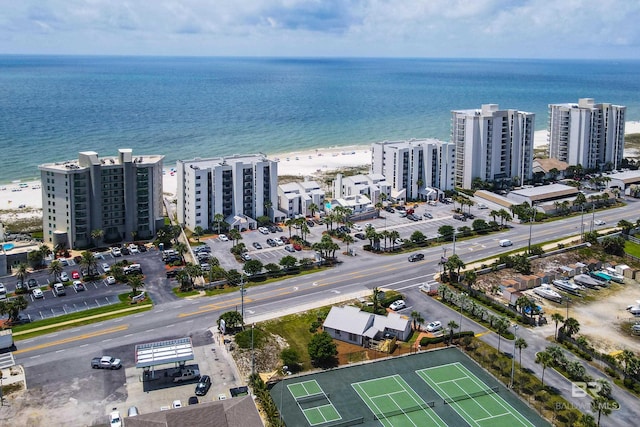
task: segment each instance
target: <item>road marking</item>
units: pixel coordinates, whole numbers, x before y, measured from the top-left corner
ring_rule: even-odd
[[[58,350],[54,353],[60,353],[66,351],[66,349],[60,349],[62,350]]]
[[[122,331],[128,329],[130,325],[119,325],[119,326],[95,332],[83,334],[59,340],[41,344],[35,346],[22,349],[13,352],[13,354],[20,354],[36,350],[52,347],[57,345],[66,344],[73,342],[108,334]]]
[[[486,331],[478,333],[473,336],[477,337],[481,337],[485,335],[490,333],[491,331],[486,330]]]

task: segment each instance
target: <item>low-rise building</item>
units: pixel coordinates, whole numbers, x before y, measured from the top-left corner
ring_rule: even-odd
[[[353,306],[345,306],[341,307],[332,307],[323,324],[323,328],[332,338],[365,347],[369,347],[372,340],[378,340],[388,337],[395,337],[402,341],[406,341],[409,337],[411,333],[411,322],[408,318],[397,313],[390,313],[386,316],[378,315],[362,311],[358,308]]]
[[[323,211],[325,202],[325,192],[316,181],[306,181],[302,182],[294,182],[283,184],[278,186],[278,209],[288,218],[293,218],[299,216],[308,216],[312,215],[311,208],[314,204],[316,207],[315,212]]]
[[[391,197],[392,187],[383,174],[376,174],[358,175],[343,177],[342,174],[337,174],[333,184],[333,198],[340,198],[353,195],[365,195],[375,204],[379,202],[383,202]]]

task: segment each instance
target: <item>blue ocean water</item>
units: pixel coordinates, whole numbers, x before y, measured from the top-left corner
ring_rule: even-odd
[[[74,159],[79,151],[94,150],[101,155],[114,155],[118,148],[134,148],[134,154],[164,154],[168,165],[180,159],[261,152],[270,154],[317,148],[358,144],[367,145],[375,141],[430,137],[448,140],[450,132],[450,110],[455,109],[479,108],[482,103],[496,103],[503,107],[535,112],[537,130],[547,128],[548,103],[575,102],[582,97],[628,106],[627,120],[640,120],[640,61],[589,61],[458,59],[307,59],[27,56],[0,56],[0,182],[39,177],[38,165],[47,162]]]

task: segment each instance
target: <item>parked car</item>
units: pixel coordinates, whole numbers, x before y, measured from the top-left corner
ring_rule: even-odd
[[[433,217],[431,213],[427,212],[426,211],[423,215],[425,218],[432,219]]]
[[[39,299],[44,297],[44,295],[41,289],[37,288],[32,291],[32,294],[35,299]]]
[[[195,389],[195,394],[198,396],[202,396],[206,395],[209,390],[211,386],[211,378],[207,375],[202,375]]]
[[[31,322],[31,319],[29,315],[21,313],[19,313],[15,319],[11,321],[12,326],[13,325],[17,325],[29,323]]]
[[[293,245],[288,245],[284,246],[284,249],[289,252],[295,252],[295,247],[294,249]]]
[[[55,283],[52,285],[53,293],[57,296],[62,296],[66,295],[66,291],[64,285],[61,283]]]
[[[434,322],[430,322],[427,326],[427,331],[430,332],[435,332],[441,329],[442,329],[442,325],[440,321],[432,321]]]
[[[453,217],[454,219],[462,221],[466,221],[466,217],[464,215],[458,214],[454,214]]]
[[[254,242],[253,245],[254,248],[260,250],[258,249],[262,249],[262,245],[260,243],[256,242]]]
[[[404,240],[400,238],[396,238],[398,239],[395,239],[394,243],[396,244],[394,245],[400,245],[404,244]]]
[[[73,270],[71,274],[71,278],[75,280],[80,279],[80,274],[77,270]]]
[[[182,406],[182,404],[180,400],[174,400],[172,403],[172,408],[176,409],[177,408],[181,408]]]
[[[300,251],[302,250],[302,246],[300,244],[296,243],[295,244],[294,242],[293,247],[296,251]]]
[[[196,396],[190,396],[188,400],[188,405],[194,405],[199,403],[198,397]]]
[[[134,244],[130,244],[128,247],[129,251],[133,254],[135,254],[139,253],[139,251],[138,246]]]
[[[241,255],[241,259],[245,261],[248,261],[252,259],[250,255],[247,253],[242,253]]]
[[[259,227],[258,230],[260,233],[265,234],[269,234],[269,232],[268,228],[264,227]]]
[[[38,287],[39,285],[38,281],[36,279],[32,278],[29,278],[27,282],[27,289],[30,290]]]
[[[109,426],[112,427],[121,427],[122,425],[122,419],[119,411],[112,411],[109,416]]]
[[[360,240],[366,240],[366,237],[364,233],[357,233],[353,236],[356,238]]]
[[[25,285],[23,281],[21,280],[17,280],[16,285],[15,287],[16,291],[25,289]]]
[[[275,227],[277,232],[283,232],[283,230],[281,226],[277,225]]]
[[[147,252],[147,247],[144,245],[139,245],[138,248],[139,252]],[[133,408],[135,408],[134,406]]]
[[[112,256],[117,257],[118,257],[122,256],[122,252],[121,252],[120,248],[114,247],[111,250],[111,252]]]
[[[488,206],[482,203],[479,203],[477,206],[477,208],[482,210],[484,209],[488,209]]]
[[[360,232],[363,231],[362,225],[361,227],[359,224],[355,224],[351,227],[355,230]]]
[[[290,243],[290,239],[288,237],[284,236],[280,236],[280,240],[285,244],[289,244]]]
[[[84,285],[81,281],[77,280],[73,282],[73,285],[74,289],[76,292],[85,291],[86,289]]]
[[[109,276],[105,279],[108,285],[112,285],[116,283],[116,279],[112,276]]]
[[[314,227],[315,225],[314,221],[310,220],[307,220],[306,222],[309,227]]]
[[[91,367],[94,369],[109,369],[113,370],[121,368],[121,360],[112,356],[108,356],[104,355],[105,356],[97,357],[93,358],[91,362]]]
[[[389,308],[394,311],[397,311],[406,308],[406,304],[404,300],[396,300],[389,305]]]
[[[274,240],[276,244],[276,245],[280,246],[284,245],[284,243],[281,239],[276,237]]]
[[[396,210],[392,207],[390,206],[386,206],[388,207],[385,207],[385,211],[389,212],[390,213],[394,213],[395,211]]]
[[[171,278],[176,277],[179,272],[182,271],[182,268],[178,268],[174,269],[166,271],[166,276],[167,278]]]
[[[424,254],[420,253],[416,253],[409,256],[408,259],[409,262],[415,262],[420,261],[424,259]]]
[[[110,271],[110,265],[107,263],[102,263],[102,268],[105,273],[111,272]]]
[[[225,242],[229,241],[229,238],[224,234],[220,234],[219,236],[219,240]]]
[[[268,227],[268,231],[272,233],[276,233],[278,231],[276,227],[272,225]]]
[[[271,238],[268,238],[270,239],[266,239],[268,240],[266,241],[269,246],[273,247],[277,246],[277,244],[275,240]]]
[[[68,274],[66,272],[62,272],[60,275],[60,280],[64,282],[70,280]]]
[[[121,254],[124,255],[130,255],[131,251],[126,247],[124,247],[119,250],[121,250]]]

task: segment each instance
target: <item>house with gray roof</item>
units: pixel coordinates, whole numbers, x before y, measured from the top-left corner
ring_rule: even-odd
[[[395,337],[401,341],[405,341],[409,339],[411,332],[411,321],[406,317],[394,312],[390,313],[386,316],[378,315],[362,311],[358,308],[353,306],[345,306],[341,307],[332,307],[323,324],[323,329],[333,338],[349,343],[359,345],[365,347],[369,347],[371,340],[378,340],[388,337]]]

